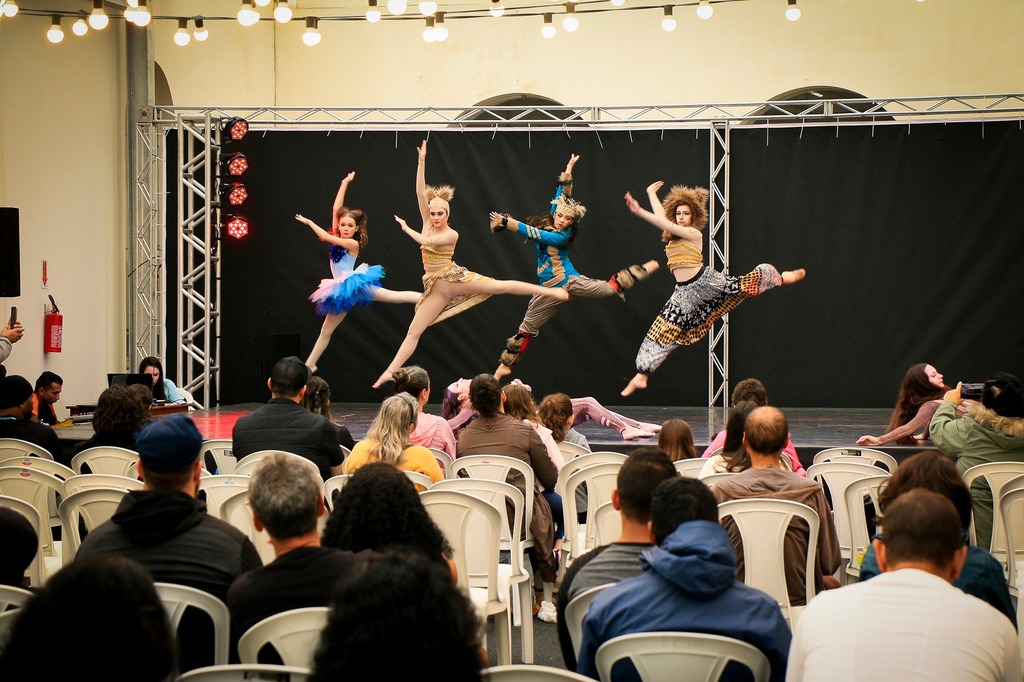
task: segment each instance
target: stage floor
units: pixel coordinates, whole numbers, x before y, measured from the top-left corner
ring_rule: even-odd
[[[796,444],[801,460],[807,466],[815,453],[825,448],[853,446],[858,437],[867,434],[878,435],[883,433],[891,410],[879,408],[782,408],[788,419],[792,440]],[[612,410],[640,421],[659,424],[671,418],[682,418],[691,426],[699,453],[704,450],[713,435],[724,428],[728,412],[720,408],[660,406],[609,406]],[[233,427],[238,418],[259,407],[258,402],[188,412],[205,438],[230,438]],[[589,421],[575,428],[587,438],[593,450],[609,450],[625,452],[639,445],[657,444],[657,437],[623,442],[616,431],[593,421]],[[363,438],[379,407],[376,403],[334,403],[331,408],[335,420],[347,426],[356,440]],[[62,440],[79,441],[92,436],[91,424],[82,424],[57,430]],[[886,447],[879,448],[901,459],[921,449],[913,447]],[[439,414],[440,405],[428,405],[428,412]]]

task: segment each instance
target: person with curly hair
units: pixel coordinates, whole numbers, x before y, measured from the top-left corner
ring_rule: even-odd
[[[410,444],[409,436],[416,423],[419,406],[415,398],[406,393],[399,393],[384,400],[378,413],[367,431],[366,438],[356,443],[345,462],[345,473],[353,473],[370,462],[383,462],[402,470],[419,472],[429,476],[432,482],[437,482],[445,477],[434,455],[426,447]]]
[[[572,171],[580,156],[571,155],[564,172],[559,176],[554,198],[546,215],[528,218],[524,223],[506,214],[491,212],[491,228],[495,233],[508,229],[533,241],[537,254],[537,269],[539,284],[548,288],[563,288],[572,298],[605,298],[617,295],[624,299],[624,292],[659,268],[659,264],[654,259],[642,265],[635,264],[621,270],[607,280],[596,280],[580,274],[570,260],[569,250],[573,245],[582,219],[586,213],[586,207],[571,197],[573,182]],[[533,337],[539,335],[540,327],[552,318],[564,301],[535,295],[531,299],[523,319],[514,335],[508,339],[494,376],[499,379],[510,374]]]
[[[455,582],[455,567],[452,548],[423,505],[413,483],[395,466],[379,462],[373,462],[360,467],[333,499],[332,511],[321,538],[321,545],[356,552],[367,550],[381,552],[400,549],[418,552],[449,569]]]
[[[420,336],[427,327],[469,309],[495,294],[538,295],[567,301],[570,295],[561,288],[548,288],[514,280],[496,280],[470,271],[452,261],[459,235],[448,223],[450,208],[449,201],[454,197],[454,190],[451,186],[427,187],[425,181],[425,165],[428,144],[425,139],[418,149],[419,160],[416,178],[416,191],[423,226],[419,232],[410,227],[402,218],[394,216],[403,231],[420,246],[424,269],[423,283],[424,291],[416,306],[416,312],[404,340],[390,364],[373,385],[376,389],[393,378],[393,373],[409,359],[417,347]]]
[[[92,447],[103,446],[110,446],[136,450],[135,435],[149,420],[149,406],[144,407],[134,391],[125,385],[115,384],[104,390],[99,396],[93,420],[94,436],[76,445],[74,450],[75,454]]]
[[[391,303],[416,303],[420,293],[412,291],[392,291],[381,287],[380,283],[385,274],[383,266],[364,264],[354,267],[360,251],[368,244],[367,217],[363,210],[345,207],[345,197],[348,186],[356,175],[353,170],[342,180],[332,208],[332,225],[330,233],[299,213],[295,215],[296,220],[310,227],[320,240],[330,244],[329,254],[332,278],[323,280],[309,299],[316,304],[316,313],[325,316],[319,336],[305,362],[311,371],[315,371],[318,360],[329,344],[334,331],[354,306],[367,306],[376,301]]]
[[[751,272],[739,277],[724,274],[704,265],[702,246],[703,230],[708,220],[707,204],[708,192],[706,188],[679,186],[672,187],[663,205],[657,194],[664,183],[659,180],[646,188],[652,211],[644,210],[628,191],[625,196],[627,207],[632,213],[662,230],[668,266],[676,281],[674,292],[648,331],[636,357],[637,372],[620,394],[626,396],[647,388],[648,378],[664,361],[672,351],[683,345],[692,345],[706,336],[715,322],[747,300],[777,286],[798,282],[806,276],[806,270],[800,269],[780,273],[772,264],[762,263]]]
[[[381,679],[418,679],[432,663],[448,682],[478,682],[487,661],[480,640],[481,624],[469,599],[434,563],[419,554],[397,551],[368,560],[341,580],[333,598],[329,614],[313,659],[311,682],[326,682],[364,675],[368,670]]]

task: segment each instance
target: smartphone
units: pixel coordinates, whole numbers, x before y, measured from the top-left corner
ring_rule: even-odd
[[[12,305],[10,317],[8,324],[9,327],[13,327],[17,322],[17,307]]]
[[[961,399],[967,399],[980,400],[984,386],[984,383],[963,383],[960,388],[960,395]]]

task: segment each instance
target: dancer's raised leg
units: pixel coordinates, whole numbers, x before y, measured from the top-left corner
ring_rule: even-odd
[[[485,293],[490,294],[509,294],[530,296],[539,295],[564,301],[569,299],[569,293],[562,288],[552,287],[545,287],[515,280],[484,279],[479,281],[450,283],[452,295]]]
[[[802,268],[790,271],[785,271],[781,273],[783,284],[791,284],[801,281],[806,275],[806,270]]]
[[[322,354],[326,349],[330,342],[333,332],[345,317],[347,313],[341,313],[337,314],[330,314],[325,317],[322,326],[319,336],[305,363],[311,372],[315,372],[317,368],[316,364]]]
[[[378,302],[393,303],[410,303],[415,304],[422,295],[422,292],[412,291],[394,291],[383,288],[378,288],[374,295],[374,300]]]
[[[387,368],[373,385],[375,389],[391,380],[394,371],[403,366],[416,349],[421,334],[438,316],[450,299],[452,295],[445,283],[437,282],[428,296],[421,302],[411,323],[406,336],[395,356]]]
[[[594,420],[605,426],[616,429],[623,436],[624,440],[631,440],[638,438],[652,437],[661,429],[660,425],[637,421],[608,409],[592,397],[571,398],[575,425],[589,419]]]

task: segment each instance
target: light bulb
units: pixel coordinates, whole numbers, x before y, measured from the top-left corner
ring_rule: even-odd
[[[79,12],[79,16],[72,26],[72,32],[77,36],[83,36],[88,33],[89,27],[84,16],[84,12]]]
[[[546,39],[550,39],[555,37],[557,31],[552,22],[552,13],[544,13],[544,22],[541,29],[541,35]]]
[[[259,22],[260,16],[253,6],[253,0],[243,0],[242,6],[238,12],[237,17],[238,22],[243,26],[248,27],[252,26]]]
[[[47,38],[52,44],[57,44],[63,41],[65,35],[60,24],[60,18],[57,14],[52,17],[52,22],[51,26],[47,32]],[[6,5],[4,9],[6,12]]]
[[[437,39],[436,37],[433,17],[426,17],[426,25],[422,33],[423,40],[428,43],[434,43]]]
[[[387,0],[387,7],[389,12],[393,15],[400,15],[404,14],[407,8],[407,0]]]
[[[786,18],[790,21],[793,22],[797,21],[801,16],[801,12],[800,8],[796,4],[796,0],[788,0],[788,6],[785,13]]]
[[[662,29],[667,32],[671,32],[675,30],[677,26],[677,22],[672,15],[673,10],[671,6],[664,6],[664,16],[661,22]]]
[[[254,0],[254,4],[257,6],[262,7],[268,6],[270,4],[271,0]]]
[[[437,10],[437,3],[433,0],[426,0],[418,3],[418,9],[423,16],[431,16],[435,14]]]
[[[17,4],[16,0],[8,0],[2,7],[2,14],[8,17],[13,17],[19,12],[19,8]],[[61,40],[63,37],[63,32],[62,35]],[[54,42],[60,42],[59,40]]]
[[[288,23],[292,18],[293,12],[287,0],[278,0],[277,4],[274,10],[274,17],[277,22],[282,23]]]
[[[435,16],[435,25],[434,34],[437,42],[443,42],[447,40],[449,34],[448,30],[444,24],[444,12],[438,12]]]
[[[209,31],[205,27],[203,18],[198,17],[194,20],[195,28],[192,35],[197,42],[203,42],[207,40],[209,36]]]
[[[623,6],[625,4],[625,0],[610,0],[611,5],[617,7]]]
[[[134,24],[136,23],[136,18],[137,10],[129,6],[124,9],[123,14],[124,19],[128,22]]]
[[[707,20],[713,15],[714,9],[707,0],[701,0],[696,10],[696,13],[699,18],[703,20]]]
[[[127,2],[128,7],[133,8],[138,8],[139,4],[138,0],[126,0]]]
[[[134,18],[133,20],[136,25],[140,27],[145,27],[151,22],[152,16],[147,7],[148,3],[147,0],[138,0],[138,7],[134,14]]]
[[[311,47],[321,43],[322,37],[318,29],[318,19],[315,17],[306,17],[306,29],[302,36],[303,43]]]
[[[90,26],[96,30],[102,30],[108,25],[109,19],[105,13],[103,7],[103,0],[93,0],[93,9],[88,20]]]
[[[579,20],[575,16],[570,14],[565,16],[562,23],[564,29],[568,32],[575,32],[579,27]]]
[[[188,45],[191,40],[191,36],[188,31],[188,19],[180,18],[178,21],[178,27],[173,37],[175,44],[182,47]]]
[[[368,8],[366,12],[366,18],[369,23],[376,23],[380,21],[381,17],[381,12],[377,5],[377,0],[368,0]]]
[[[490,9],[489,7],[490,14],[494,17],[500,17],[504,14],[505,10],[504,6],[500,0],[491,0]]]

